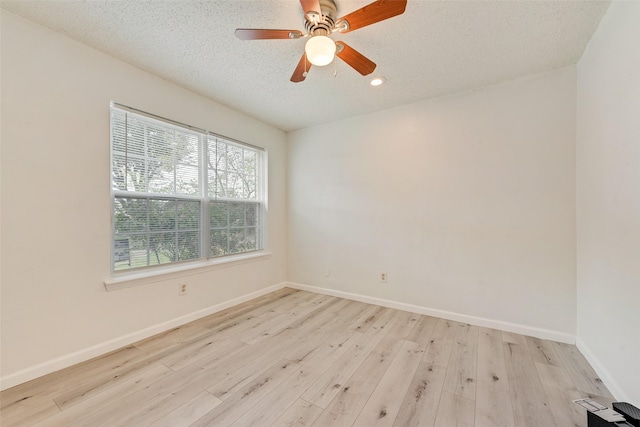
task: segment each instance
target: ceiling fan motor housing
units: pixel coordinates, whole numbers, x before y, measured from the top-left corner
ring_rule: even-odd
[[[332,31],[335,25],[335,21],[337,17],[337,6],[333,0],[319,0],[322,15],[318,16],[316,13],[312,13],[306,18],[304,23],[306,31],[313,36],[320,35],[328,36]]]

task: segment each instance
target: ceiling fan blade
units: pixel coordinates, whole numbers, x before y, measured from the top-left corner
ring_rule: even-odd
[[[305,53],[304,52],[290,80],[295,83],[304,81],[308,72],[310,69],[312,64],[308,60]]]
[[[406,8],[407,0],[378,0],[355,11],[339,19],[336,23],[336,28],[340,27],[342,21],[346,21],[348,24],[346,29],[339,31],[346,33],[387,19],[404,13]]]
[[[303,36],[303,32],[296,30],[287,30],[265,29],[236,29],[235,32],[236,37],[243,40],[274,39],[295,39],[299,38]]]
[[[364,76],[373,72],[376,68],[376,64],[342,41],[337,41],[336,44],[338,49],[337,50],[336,55],[357,71]]]
[[[319,0],[300,0],[301,5],[304,12],[307,17],[309,17],[309,12],[314,12],[318,15],[321,16],[322,14],[320,5]]]

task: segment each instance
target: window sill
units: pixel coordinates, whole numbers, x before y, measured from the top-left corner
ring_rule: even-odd
[[[243,254],[216,259],[186,263],[184,264],[155,268],[151,270],[132,272],[115,273],[112,277],[104,281],[105,291],[111,291],[168,280],[180,277],[202,273],[210,270],[235,266],[271,256],[270,252],[261,251],[247,254]]]

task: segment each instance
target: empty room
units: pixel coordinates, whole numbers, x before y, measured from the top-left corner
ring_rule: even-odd
[[[640,425],[640,27],[640,1],[233,0],[1,1],[0,424],[4,426],[270,426],[579,427]]]

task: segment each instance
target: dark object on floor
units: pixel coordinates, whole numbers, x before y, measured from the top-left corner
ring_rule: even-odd
[[[624,416],[626,421],[622,422],[610,422],[598,416],[596,412],[587,411],[588,427],[640,427],[640,409],[626,402],[615,402],[612,404],[613,410]]]
[[[640,409],[628,403],[624,402],[614,402],[612,405],[614,410],[624,416],[627,422],[631,425],[635,427],[640,427]]]
[[[587,414],[588,427],[633,427],[633,425],[626,422],[610,422],[603,419],[593,413],[588,411]]]

